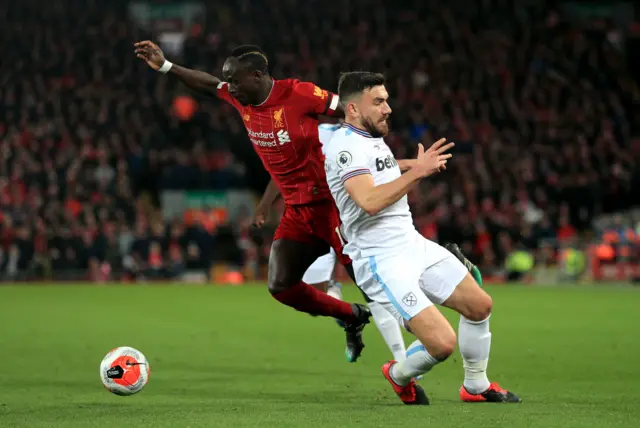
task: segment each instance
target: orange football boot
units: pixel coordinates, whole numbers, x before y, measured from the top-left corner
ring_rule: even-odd
[[[404,386],[399,385],[393,381],[390,372],[393,365],[397,363],[397,362],[393,360],[386,363],[382,366],[382,372],[384,376],[391,385],[396,393],[404,404],[409,405],[428,405],[429,401],[427,395],[421,386],[417,385],[413,378],[410,383]]]
[[[499,384],[494,382],[490,384],[489,388],[481,394],[470,394],[463,385],[460,389],[460,399],[465,402],[490,402],[513,403],[520,403],[521,399],[515,394],[500,387]]]

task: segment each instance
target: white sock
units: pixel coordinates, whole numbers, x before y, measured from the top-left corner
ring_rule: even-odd
[[[489,318],[478,322],[471,321],[461,316],[460,319],[458,335],[460,352],[463,358],[463,364],[465,375],[464,386],[470,394],[479,394],[485,391],[489,388],[490,384],[486,374],[491,344],[491,333],[489,329]]]
[[[393,365],[390,372],[391,377],[396,384],[403,386],[408,384],[413,378],[426,373],[432,369],[432,367],[440,362],[429,354],[418,339],[409,346],[406,355],[406,359]]]
[[[387,311],[383,306],[376,302],[369,302],[368,305],[375,323],[383,338],[392,353],[395,360],[399,362],[404,360],[406,356],[406,350],[401,328],[396,318]]]
[[[339,300],[342,300],[342,293],[341,284],[333,280],[330,280],[328,284],[327,294],[332,297]]]

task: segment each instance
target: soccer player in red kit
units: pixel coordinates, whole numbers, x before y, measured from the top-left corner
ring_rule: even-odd
[[[247,45],[236,48],[224,63],[222,73],[224,81],[207,73],[190,69],[168,62],[157,45],[149,41],[135,43],[135,54],[154,70],[175,75],[187,86],[205,95],[216,96],[234,106],[241,116],[253,146],[272,178],[258,209],[259,217],[265,207],[270,205],[280,193],[284,199],[286,208],[275,234],[269,261],[268,288],[273,297],[280,302],[302,312],[336,318],[344,322],[347,339],[347,358],[354,362],[363,350],[362,330],[369,321],[370,313],[365,305],[347,303],[330,296],[301,281],[303,274],[316,259],[329,251],[329,246],[334,248],[340,260],[352,276],[351,261],[342,252],[342,242],[339,234],[340,218],[326,181],[323,156],[318,134],[318,119],[320,115],[343,116],[337,96],[310,83],[292,79],[276,80],[269,76],[267,56],[259,47]]]

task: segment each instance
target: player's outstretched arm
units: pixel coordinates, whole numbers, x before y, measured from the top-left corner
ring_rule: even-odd
[[[432,175],[445,169],[447,161],[453,156],[445,152],[453,147],[454,143],[445,144],[446,140],[441,139],[425,151],[423,146],[419,143],[418,155],[408,172],[391,182],[376,186],[370,174],[357,175],[345,181],[344,185],[346,190],[357,205],[370,215],[375,215],[387,207],[395,203],[409,192],[414,183],[425,177]]]
[[[150,41],[142,41],[134,44],[136,57],[144,61],[153,69],[161,72],[165,74],[170,73],[176,76],[188,87],[204,95],[215,96],[217,87],[221,80],[216,77],[201,71],[189,69],[167,61],[161,49],[154,43]]]

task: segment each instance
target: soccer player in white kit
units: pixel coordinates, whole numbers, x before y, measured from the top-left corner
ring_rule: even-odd
[[[443,138],[426,151],[419,145],[417,160],[403,164],[404,174],[383,138],[388,132],[387,119],[391,113],[383,75],[369,72],[352,72],[341,75],[339,83],[339,96],[345,111],[345,123],[326,146],[325,167],[329,186],[340,212],[346,253],[352,260],[357,283],[369,298],[385,307],[418,339],[409,346],[406,359],[402,362],[390,361],[382,366],[382,373],[405,404],[429,404],[429,399],[413,378],[429,371],[452,354],[456,345],[456,335],[452,327],[434,304],[441,304],[461,314],[458,333],[465,376],[459,392],[462,400],[468,402],[520,402],[516,395],[489,381],[486,372],[488,363],[491,339],[489,320],[492,308],[492,300],[457,258],[443,247],[421,236],[414,226],[406,195],[421,179],[445,169],[447,160],[452,155],[444,153],[454,144],[446,145]]]
[[[394,360],[401,361],[405,359],[406,353],[406,349],[401,328],[396,318],[381,305],[377,302],[368,300],[367,303],[375,323],[383,338],[392,353]],[[336,263],[336,255],[332,248],[329,253],[319,258],[308,268],[303,277],[302,281],[315,286],[335,298],[342,299],[341,285],[333,280],[333,275]],[[323,147],[323,153],[325,144],[331,139],[333,135],[342,125],[337,124],[320,124],[318,128],[319,132],[319,139]],[[348,354],[346,359],[350,360]]]

